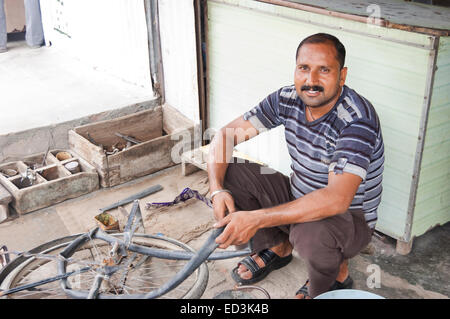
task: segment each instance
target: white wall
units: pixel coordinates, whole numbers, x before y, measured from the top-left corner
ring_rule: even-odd
[[[151,89],[151,80],[149,68],[149,55],[147,30],[144,5],[144,0],[65,0],[61,1],[55,0],[41,0],[41,8],[43,19],[44,31],[47,45],[51,42],[52,46],[62,48],[69,54],[79,59],[88,65],[98,70],[119,78],[124,81],[132,84]]]
[[[164,73],[165,93],[166,102],[176,108],[183,114],[196,123],[200,122],[198,89],[195,30],[195,21],[193,0],[159,0],[159,14],[162,57]]]

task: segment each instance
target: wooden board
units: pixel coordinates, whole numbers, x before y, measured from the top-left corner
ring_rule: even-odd
[[[12,199],[12,195],[3,187],[5,186],[0,185],[0,205],[6,204],[6,205],[10,203]]]
[[[125,141],[123,139],[115,135],[116,132],[124,135],[131,136],[142,141],[147,141],[158,137],[163,134],[163,129],[162,120],[163,114],[162,107],[158,105],[158,107],[148,110],[132,114],[115,119],[102,121],[91,124],[89,124],[75,128],[75,132],[87,139],[88,139],[88,135],[98,144],[107,145],[111,145]]]
[[[69,145],[71,150],[90,163],[96,168],[100,178],[100,186],[105,187],[111,187],[177,164],[172,153],[176,145],[182,149],[193,145],[194,139],[194,124],[175,109],[169,105],[163,105],[150,110],[139,112],[112,120],[104,121],[90,124],[76,128],[69,133]],[[114,135],[117,132],[140,139],[141,143],[129,146],[113,154],[107,154],[104,149],[117,141]],[[180,136],[186,137],[186,140],[180,140]],[[91,141],[87,135],[88,131],[91,138]]]
[[[182,175],[186,176],[199,170],[199,169],[207,171],[207,159],[209,151],[209,144],[186,152],[182,154]],[[234,150],[232,155],[233,157],[242,159],[257,163],[263,166],[267,166],[267,164],[257,160],[244,153]]]
[[[0,178],[0,182],[12,196],[12,200],[11,204],[19,214],[25,214],[63,201],[69,199],[74,198],[93,191],[99,187],[98,175],[95,169],[88,163],[67,150],[71,154],[71,158],[59,161],[54,155],[65,150],[52,150],[46,154],[41,153],[28,156],[19,161],[11,162],[0,164],[0,170],[9,169],[14,169],[17,173],[15,176],[7,177],[1,173]],[[26,180],[22,179],[22,174],[26,173],[27,169],[35,175],[36,179],[31,185],[27,184]],[[63,166],[70,162],[76,162],[79,164],[80,172],[72,173]],[[42,162],[45,154],[46,160]]]
[[[163,113],[163,119],[162,123],[164,131],[165,132],[170,135],[193,125],[193,122],[186,117],[171,106],[166,104],[162,107]]]
[[[11,194],[0,184],[0,223],[6,220],[9,216],[9,204],[13,198]]]

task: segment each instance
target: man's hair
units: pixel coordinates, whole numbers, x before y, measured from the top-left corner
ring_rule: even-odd
[[[344,68],[346,51],[344,46],[335,36],[325,33],[318,33],[310,36],[309,36],[301,41],[297,49],[296,54],[296,60],[298,57],[298,55],[301,47],[305,44],[311,44],[324,43],[329,42],[334,45],[335,48],[337,53],[336,59],[337,59],[342,70],[343,66]]]

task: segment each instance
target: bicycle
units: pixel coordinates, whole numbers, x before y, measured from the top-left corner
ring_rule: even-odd
[[[108,233],[97,227],[88,232],[65,237],[43,244],[25,253],[17,253],[19,256],[6,265],[0,272],[0,298],[61,298],[66,297],[78,299],[128,299],[179,298],[194,299],[202,296],[206,288],[209,276],[206,261],[239,257],[251,254],[251,242],[245,250],[213,252],[219,246],[215,242],[215,238],[220,235],[224,228],[214,229],[198,252],[182,242],[158,234],[154,235],[135,233],[138,227],[143,224],[138,200],[134,200],[127,222],[122,233]],[[211,201],[201,195],[196,191],[187,188],[171,202],[146,204],[148,208],[174,205],[192,198],[201,200],[211,207]]]

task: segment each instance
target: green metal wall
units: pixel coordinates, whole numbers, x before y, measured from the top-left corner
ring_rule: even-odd
[[[295,51],[300,41],[308,35],[319,32],[327,32],[336,36],[346,45],[348,73],[347,84],[372,102],[380,116],[386,149],[386,156],[383,197],[379,212],[378,230],[395,238],[401,238],[404,234],[420,122],[426,88],[427,71],[431,41],[427,35],[376,27],[361,23],[248,0],[208,0],[208,74],[210,127],[219,128],[257,104],[270,93],[285,85],[292,85],[295,62]],[[279,170],[286,174],[290,172],[290,161],[283,135],[283,127],[266,133],[247,143],[238,149]],[[438,114],[443,102],[438,102],[439,93],[432,99]],[[427,199],[421,194],[426,192],[426,188],[421,189],[417,197],[422,201]],[[448,90],[442,87],[442,94],[447,94],[443,99],[448,103]],[[427,172],[421,178],[421,184],[426,185]],[[428,164],[429,160],[425,155],[423,166],[425,170]],[[434,135],[444,130],[437,124]],[[426,150],[433,149],[433,143],[427,143]],[[413,216],[420,219],[421,212]],[[448,158],[448,153],[440,155]]]
[[[427,128],[425,138],[425,142],[415,208],[412,226],[412,235],[417,236],[422,234],[427,231],[430,227],[450,221],[450,37],[440,37],[436,66],[437,64],[437,69],[435,73],[432,96]]]

